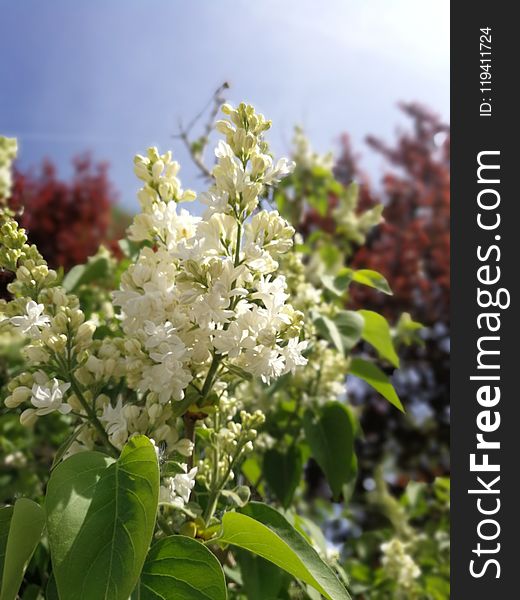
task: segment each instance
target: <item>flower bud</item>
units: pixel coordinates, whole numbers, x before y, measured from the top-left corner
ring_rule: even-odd
[[[150,420],[152,423],[156,421],[161,415],[163,411],[162,406],[159,404],[152,404],[152,405],[148,407],[148,413]]]
[[[164,169],[164,164],[162,160],[157,160],[152,166],[152,175],[156,181],[157,180],[161,177],[161,175]]]
[[[28,284],[31,282],[32,278],[30,271],[26,267],[22,265],[17,269],[16,276],[18,280],[26,284]]]
[[[69,320],[67,316],[64,312],[58,312],[54,318],[53,323],[54,329],[63,332],[67,330],[67,325],[69,324]]]
[[[93,334],[96,328],[92,322],[88,321],[79,326],[75,339],[76,344],[86,344],[90,343]]]
[[[5,403],[9,408],[13,408],[28,400],[31,396],[32,393],[30,388],[26,386],[18,386],[12,393],[7,399],[6,397]],[[7,403],[10,398],[10,404]]]
[[[31,363],[42,363],[47,361],[49,355],[45,349],[40,346],[26,346],[23,351],[23,353]]]
[[[20,416],[20,421],[21,425],[26,427],[30,427],[35,424],[36,421],[38,417],[37,418],[36,410],[34,409],[25,409]]]

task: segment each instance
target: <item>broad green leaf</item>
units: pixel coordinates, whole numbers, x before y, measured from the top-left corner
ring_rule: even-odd
[[[242,472],[248,481],[251,487],[255,488],[261,496],[265,496],[265,490],[264,485],[262,482],[262,465],[258,455],[254,454],[250,454],[244,461],[241,468]]]
[[[238,550],[236,555],[242,578],[243,590],[248,600],[278,600],[281,589],[287,589],[290,580],[288,574],[272,563],[260,557],[243,550]]]
[[[347,353],[358,343],[361,338],[364,326],[364,319],[357,311],[340,310],[334,318],[334,322],[340,334],[344,352]]]
[[[374,347],[382,358],[388,360],[391,364],[397,368],[399,367],[399,358],[396,353],[393,343],[390,328],[386,319],[381,315],[375,312],[367,310],[359,310],[358,313],[364,318],[364,325],[362,335],[363,339]]]
[[[343,295],[353,281],[375,289],[389,295],[393,294],[387,281],[383,275],[375,271],[366,269],[355,270],[344,266],[335,277],[325,276],[322,280],[325,286],[328,289],[338,295]]]
[[[326,404],[315,413],[310,410],[305,413],[303,421],[306,439],[310,446],[313,456],[324,473],[331,488],[333,496],[336,500],[340,497],[343,485],[349,483],[356,475],[354,455],[355,423],[352,415],[346,406],[337,401]]]
[[[398,322],[396,325],[394,333],[394,337],[396,344],[403,344],[408,346],[416,344],[424,346],[424,341],[419,333],[423,328],[423,324],[412,320],[410,314],[405,312],[401,314]]]
[[[202,544],[194,539],[179,535],[175,535],[161,540],[152,546],[146,559],[141,575],[140,600],[225,600],[227,596],[225,578],[221,565],[213,553]]]
[[[106,598],[112,600],[127,600],[139,577],[154,532],[159,489],[159,468],[155,449],[146,436],[136,436],[129,440],[117,461],[99,452],[85,452],[76,454],[59,464],[53,472],[48,485],[46,501],[47,525],[54,574],[61,600],[90,600],[96,598]]]
[[[307,595],[309,596],[309,600],[321,600],[322,597],[320,593],[309,585],[307,585],[306,588]]]
[[[20,600],[42,600],[41,589],[39,585],[31,583],[24,586],[23,594],[20,598]]]
[[[276,448],[268,449],[264,456],[264,475],[268,485],[285,509],[290,505],[296,489],[301,479],[303,467],[302,453],[298,446],[292,445],[285,451],[281,451]]]
[[[327,551],[327,541],[321,528],[310,519],[298,514],[294,514],[294,520],[293,522],[295,527],[313,546],[318,548],[321,553],[325,554]]]
[[[352,281],[371,287],[389,295],[393,294],[391,289],[385,277],[376,271],[366,269],[352,270]]]
[[[381,369],[371,362],[359,358],[355,358],[351,362],[349,369],[350,374],[357,376],[365,381],[402,412],[406,412],[389,378]]]
[[[318,591],[328,600],[350,600],[349,594],[333,572],[301,534],[294,529],[283,515],[270,506],[256,502],[252,502],[238,512],[228,512],[223,516],[221,536],[218,541],[240,547],[268,560],[302,581],[309,584]]]
[[[46,585],[45,596],[45,600],[60,600],[57,589],[56,585],[56,581],[53,573],[52,572]]]
[[[3,570],[6,548],[9,531],[13,510],[13,506],[9,506],[0,508],[0,585],[1,585]]]
[[[40,506],[31,500],[22,497],[16,501],[11,513],[7,538],[5,543],[1,584],[0,593],[0,600],[14,600],[17,596],[27,566],[41,538],[45,523],[45,517],[44,512]],[[0,536],[4,537],[7,519],[7,513],[3,513]]]
[[[322,337],[329,341],[333,343],[333,344],[339,352],[343,352],[343,341],[341,335],[337,326],[334,321],[323,315],[319,315],[314,319],[314,323],[318,332],[320,333]]]
[[[68,292],[72,292],[78,289],[80,285],[86,284],[96,280],[102,279],[108,272],[108,262],[106,258],[102,256],[93,258],[83,265],[76,265],[64,277],[62,285]]]
[[[333,289],[337,290],[341,296],[348,288],[352,282],[354,270],[344,266],[334,278],[332,283]]]

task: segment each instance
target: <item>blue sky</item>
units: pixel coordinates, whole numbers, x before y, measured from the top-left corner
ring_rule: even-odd
[[[19,137],[21,166],[36,165],[45,155],[56,161],[63,176],[68,174],[71,156],[88,149],[96,159],[109,160],[111,178],[119,191],[122,206],[136,209],[135,191],[138,186],[132,173],[132,156],[153,144],[164,150],[172,147],[182,166],[183,185],[201,190],[202,184],[180,144],[171,138],[180,117],[187,121],[203,107],[215,88],[225,80],[231,81],[230,102],[249,101],[274,121],[270,140],[277,154],[288,152],[294,124],[302,123],[316,148],[323,152],[334,147],[340,133],[348,131],[364,156],[363,137],[370,132],[390,139],[399,124],[404,124],[395,106],[399,100],[420,100],[449,120],[449,0],[256,0],[35,0],[0,0],[0,133]],[[378,159],[366,157],[368,169],[377,174]]]

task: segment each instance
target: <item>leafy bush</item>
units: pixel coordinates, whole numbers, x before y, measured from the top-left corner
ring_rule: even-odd
[[[121,245],[123,260],[102,251],[64,276],[52,269],[7,208],[0,216],[0,266],[15,276],[7,288],[13,299],[1,301],[1,334],[21,351],[8,361],[4,424],[18,412],[22,425],[34,431],[50,422],[60,443],[46,474],[41,468],[23,490],[34,499],[21,498],[16,462],[33,461],[30,446],[18,456],[11,452],[10,486],[4,501],[13,505],[0,509],[1,600],[14,599],[20,587],[23,597],[73,599],[112,598],[238,599],[305,598],[349,599],[346,554],[338,557],[319,529],[323,514],[349,499],[357,474],[356,441],[361,434],[357,411],[344,397],[346,373],[353,373],[373,386],[397,410],[404,410],[388,373],[400,366],[395,335],[414,331],[409,323],[394,331],[383,316],[371,310],[346,308],[352,287],[364,285],[390,295],[390,285],[377,271],[347,267],[351,240],[360,240],[379,219],[380,208],[368,212],[366,219],[353,217],[357,188],[339,186],[325,166],[316,178],[337,189],[344,246],[325,232],[295,238],[295,229],[282,215],[291,215],[299,166],[285,159],[274,162],[263,135],[272,125],[249,105],[223,106],[224,118],[215,125],[225,139],[218,142],[210,189],[199,198],[208,207],[201,218],[177,206],[194,199],[195,193],[181,188],[178,162],[152,148],[135,158],[134,171],[143,184],[138,194],[141,207]],[[304,469],[311,458],[320,467],[328,483],[326,510],[320,516],[305,494]],[[395,593],[410,594],[419,575],[412,567],[407,580],[395,575]],[[12,439],[8,428],[2,424],[0,443],[8,448]],[[400,536],[403,554],[416,549]],[[281,213],[264,208],[276,202]],[[31,536],[22,533],[31,521]]]

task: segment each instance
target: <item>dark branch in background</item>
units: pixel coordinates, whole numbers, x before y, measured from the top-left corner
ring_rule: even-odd
[[[179,129],[177,134],[173,135],[173,139],[180,139],[186,147],[194,163],[200,171],[203,178],[210,180],[212,179],[211,171],[206,165],[204,161],[204,152],[208,144],[210,135],[214,128],[214,125],[220,108],[225,101],[224,93],[230,86],[228,82],[225,82],[219,86],[203,109],[189,122],[187,126],[183,125],[182,120],[179,120]],[[192,139],[190,135],[193,129],[205,115],[207,117],[203,129],[203,134],[197,138]]]

